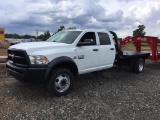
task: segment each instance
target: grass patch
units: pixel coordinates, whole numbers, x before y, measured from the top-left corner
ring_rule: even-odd
[[[136,48],[133,43],[131,43],[126,45],[121,49],[124,50],[136,50]],[[149,50],[150,51],[151,50],[147,43],[142,43],[141,50]],[[157,50],[160,51],[160,43],[158,43]],[[144,46],[143,47],[143,45],[144,45]],[[146,46],[145,47],[145,45],[146,45]]]

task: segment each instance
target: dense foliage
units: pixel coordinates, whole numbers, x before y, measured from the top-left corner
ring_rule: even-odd
[[[139,25],[137,29],[133,31],[133,36],[143,36],[147,33],[144,31],[145,27],[144,25]]]
[[[23,35],[19,35],[15,33],[13,34],[7,34],[6,32],[5,37],[5,38],[9,38],[22,39],[23,38],[24,39],[37,38],[35,36],[27,35],[29,34]]]

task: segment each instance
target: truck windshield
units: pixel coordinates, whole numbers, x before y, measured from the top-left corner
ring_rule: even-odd
[[[61,31],[52,36],[46,41],[51,42],[57,42],[61,43],[72,44],[75,40],[80,34],[82,31]]]

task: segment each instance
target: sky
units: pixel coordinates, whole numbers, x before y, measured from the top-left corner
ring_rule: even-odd
[[[75,27],[81,29],[93,29],[110,30],[115,31],[118,35],[120,37],[132,36],[133,30],[137,29],[137,25],[144,24],[146,27],[145,31],[147,36],[155,36],[160,38],[160,0],[6,0],[1,2],[0,7],[0,27],[4,27],[6,33],[16,33],[21,35],[28,34],[32,35],[36,35],[36,28],[39,32],[38,33],[40,34],[48,30],[52,33],[56,32],[60,26],[71,27]]]

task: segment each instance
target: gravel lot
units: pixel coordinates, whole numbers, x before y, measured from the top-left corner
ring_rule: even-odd
[[[46,119],[59,119],[57,120],[66,119],[77,119],[82,120],[86,119],[117,120],[130,120],[134,119],[139,120],[158,120],[160,117],[160,63],[157,64],[147,61],[146,66],[144,73],[140,74],[135,74],[128,72],[128,68],[115,67],[104,72],[100,72],[96,75],[97,74],[88,74],[77,77],[76,78],[75,86],[73,91],[69,95],[62,97],[52,97],[47,93],[47,89],[42,86],[35,86],[27,85],[20,83],[13,78],[9,77],[9,78],[4,75],[0,75],[0,120],[11,119],[39,119],[37,120]]]
[[[8,49],[1,49],[0,47],[0,56],[7,56]]]

